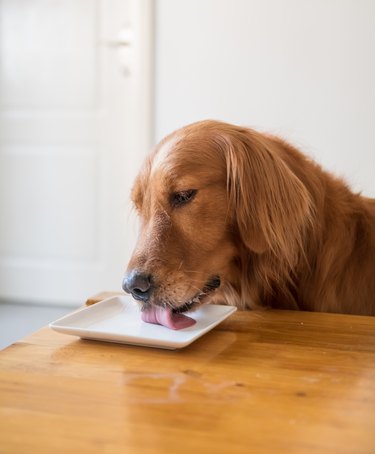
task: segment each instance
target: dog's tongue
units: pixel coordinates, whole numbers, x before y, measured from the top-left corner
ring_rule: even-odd
[[[186,328],[192,326],[197,322],[195,320],[183,314],[175,313],[169,308],[164,308],[156,306],[152,306],[142,311],[141,317],[144,322],[162,325],[171,329],[178,330]]]

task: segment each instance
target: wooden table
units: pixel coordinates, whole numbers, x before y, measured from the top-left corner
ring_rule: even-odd
[[[0,352],[0,454],[17,453],[197,453],[375,453],[375,318],[367,317],[283,311],[239,312],[184,350],[173,351],[81,340],[45,328]]]

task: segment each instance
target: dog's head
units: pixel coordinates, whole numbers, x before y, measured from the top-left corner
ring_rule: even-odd
[[[308,195],[304,186],[273,149],[270,139],[254,131],[214,121],[205,121],[190,125],[173,133],[161,141],[145,163],[135,182],[132,192],[132,198],[141,222],[139,238],[123,281],[123,288],[146,305],[157,305],[183,312],[206,301],[219,287],[224,288],[229,284],[234,285],[242,277],[238,275],[244,249],[253,258],[270,254],[274,257],[282,255],[286,263],[293,267],[301,237],[301,232],[309,207]]]

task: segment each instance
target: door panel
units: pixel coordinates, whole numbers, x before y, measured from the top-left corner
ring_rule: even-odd
[[[98,164],[95,152],[89,149],[77,149],[65,147],[10,147],[4,150],[0,157],[0,205],[2,209],[2,230],[0,238],[0,252],[2,256],[20,257],[25,256],[38,259],[58,258],[75,260],[79,259],[91,260],[95,257],[96,229],[96,221],[100,214],[99,205],[95,203],[98,175]],[[81,188],[73,191],[66,188]]]
[[[1,105],[8,108],[33,109],[62,109],[93,108],[96,102],[97,82],[97,61],[98,55],[96,47],[98,28],[98,2],[94,0],[1,0],[0,47],[2,67],[0,82],[2,89]]]

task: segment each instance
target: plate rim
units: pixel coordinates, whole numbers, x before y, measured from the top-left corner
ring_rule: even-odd
[[[227,313],[218,319],[214,321],[188,338],[180,341],[174,340],[153,339],[148,342],[140,342],[141,337],[129,335],[116,335],[118,339],[111,339],[112,332],[101,332],[98,338],[98,332],[89,328],[73,327],[66,325],[60,323],[65,319],[81,313],[85,311],[95,310],[102,305],[107,305],[113,301],[118,300],[123,307],[126,304],[133,304],[128,295],[118,295],[108,297],[101,301],[92,305],[80,308],[53,321],[48,324],[49,328],[55,331],[63,334],[76,336],[82,339],[102,341],[104,342],[119,343],[125,345],[132,345],[168,349],[177,349],[186,347],[214,328],[237,310],[237,306],[213,304],[211,305],[221,307],[228,309]],[[89,335],[87,336],[78,333],[78,331]]]

